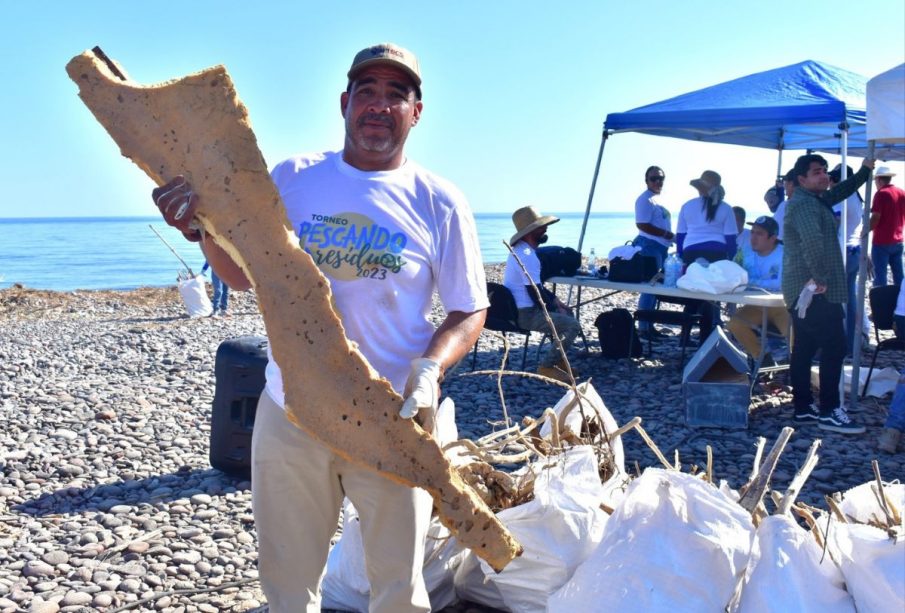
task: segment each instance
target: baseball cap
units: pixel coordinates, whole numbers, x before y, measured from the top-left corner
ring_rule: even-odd
[[[757,218],[752,222],[746,224],[750,226],[758,226],[767,231],[768,235],[771,236],[778,235],[779,231],[779,227],[777,222],[773,217],[764,215]]]
[[[386,64],[400,68],[413,80],[419,100],[421,96],[421,80],[419,63],[416,56],[410,51],[393,43],[379,43],[361,50],[354,57],[347,75],[350,83],[358,73],[367,67],[377,64]]]

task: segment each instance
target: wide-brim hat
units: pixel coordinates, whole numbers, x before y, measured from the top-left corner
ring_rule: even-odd
[[[528,206],[518,209],[513,213],[512,218],[516,231],[509,241],[510,245],[514,245],[526,235],[538,228],[558,222],[560,219],[554,216],[542,216],[533,206]]]
[[[891,177],[896,176],[896,173],[892,171],[892,169],[886,166],[881,166],[876,169],[874,173],[874,177]]]
[[[700,178],[691,180],[689,184],[696,188],[703,189],[708,192],[715,187],[721,185],[721,177],[717,172],[710,170],[705,170],[702,174]]]

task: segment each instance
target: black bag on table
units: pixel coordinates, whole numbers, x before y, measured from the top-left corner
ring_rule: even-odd
[[[541,282],[545,281],[549,278],[555,276],[573,277],[581,266],[581,254],[573,248],[556,246],[537,247],[536,254],[541,264]]]
[[[609,265],[608,281],[616,282],[639,283],[649,282],[659,271],[656,258],[651,256],[645,256],[638,252],[632,258],[628,260],[621,258],[610,260]]]
[[[626,308],[618,308],[601,313],[594,322],[597,329],[603,357],[616,358],[641,357],[642,353],[642,347],[632,315]],[[631,341],[631,352],[629,349]]]

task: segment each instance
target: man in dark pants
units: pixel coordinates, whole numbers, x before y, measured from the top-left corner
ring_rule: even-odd
[[[819,155],[810,154],[798,158],[793,171],[798,185],[787,206],[784,227],[783,293],[785,303],[791,312],[794,337],[790,368],[796,423],[817,423],[821,429],[848,434],[864,433],[865,427],[854,424],[841,404],[839,389],[843,361],[846,351],[843,305],[848,298],[845,272],[832,205],[845,199],[866,182],[875,161],[865,159],[859,172],[828,190],[827,161]],[[821,351],[819,381],[820,392],[819,407],[814,405],[810,382],[811,364],[818,350]]]

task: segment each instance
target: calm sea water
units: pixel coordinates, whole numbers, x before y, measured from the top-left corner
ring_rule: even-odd
[[[86,289],[132,289],[137,287],[175,285],[178,272],[184,267],[162,241],[149,228],[150,223],[167,240],[195,273],[199,272],[205,260],[197,245],[187,243],[180,234],[155,217],[131,217],[127,218],[70,218],[0,219],[0,289],[16,283],[35,289],[65,290]],[[636,234],[632,213],[591,213],[582,251],[595,247],[599,255],[605,256],[610,248],[632,239]],[[503,263],[508,253],[501,241],[509,239],[514,231],[510,213],[486,213],[475,215],[483,258],[486,263]],[[555,213],[562,221],[550,227],[548,244],[577,247],[584,213]]]

